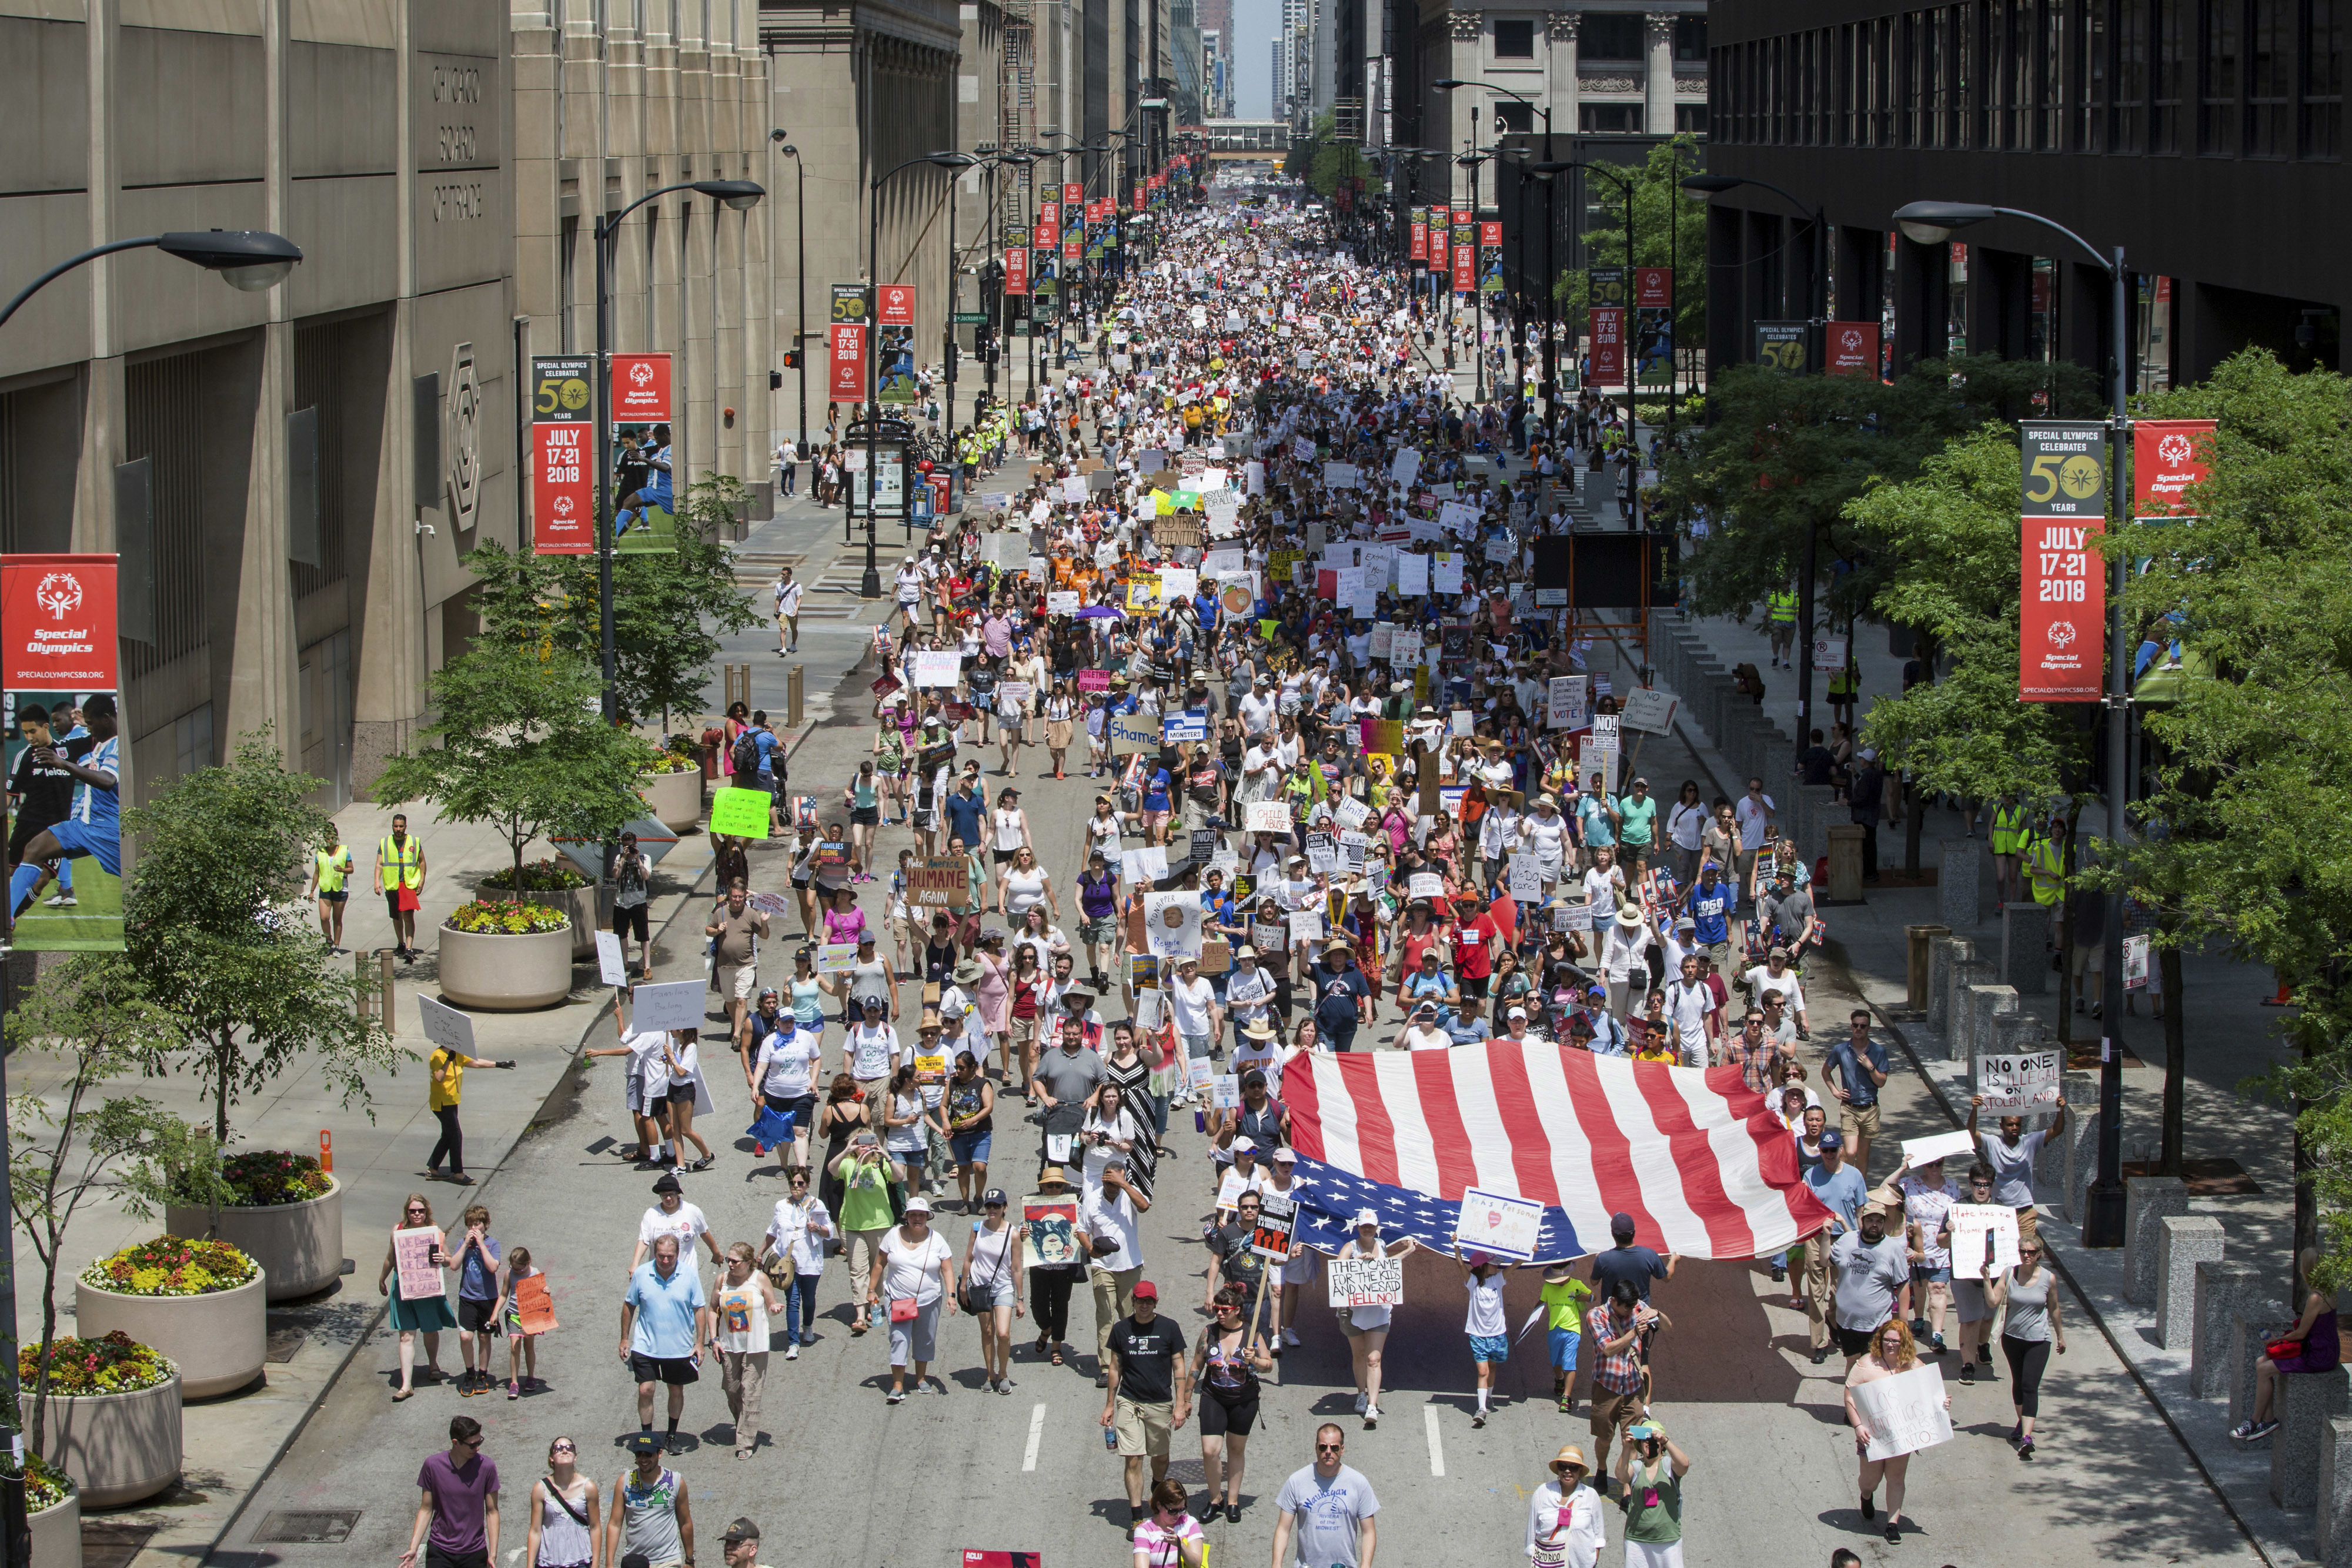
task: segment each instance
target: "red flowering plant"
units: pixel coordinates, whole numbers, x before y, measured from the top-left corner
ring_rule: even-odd
[[[124,1294],[152,1297],[182,1297],[218,1292],[245,1285],[255,1278],[258,1267],[238,1249],[224,1241],[189,1239],[165,1235],[92,1261],[79,1277],[83,1284]]]
[[[294,1204],[322,1197],[332,1187],[332,1177],[313,1155],[277,1150],[250,1150],[231,1155],[221,1163],[221,1176],[229,1190],[228,1201],[237,1207],[270,1207]]]

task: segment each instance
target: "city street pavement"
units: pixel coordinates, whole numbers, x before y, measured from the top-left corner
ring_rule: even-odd
[[[2022,1465],[2000,1439],[2012,1420],[2004,1383],[1952,1389],[1957,1438],[1915,1460],[1910,1504],[1921,1532],[1891,1548],[1855,1513],[1852,1441],[1841,1425],[1835,1365],[1809,1365],[1803,1322],[1757,1263],[1685,1263],[1655,1297],[1675,1324],[1658,1341],[1658,1413],[1696,1461],[1685,1494],[1689,1564],[1815,1566],[1843,1543],[1872,1563],[2000,1562],[2007,1568],[2116,1562],[2252,1563],[2259,1560],[2168,1429],[2070,1300],[2070,1350],[2045,1386],[2041,1458]],[[1117,1462],[1100,1448],[1090,1305],[1082,1291],[1072,1303],[1076,1366],[1041,1365],[1018,1320],[1013,1396],[980,1390],[976,1329],[946,1318],[939,1371],[948,1390],[887,1407],[885,1338],[849,1335],[845,1266],[835,1260],[820,1290],[821,1339],[796,1362],[771,1358],[762,1448],[739,1464],[714,1369],[689,1394],[686,1424],[694,1449],[672,1462],[688,1479],[707,1563],[726,1520],[748,1513],[767,1529],[766,1555],[863,1564],[951,1562],[962,1548],[1035,1550],[1056,1561],[1122,1561],[1125,1508]],[[325,1562],[331,1552],[382,1562],[401,1551],[415,1510],[414,1469],[460,1410],[482,1421],[509,1489],[504,1556],[520,1547],[522,1494],[554,1435],[574,1436],[607,1491],[625,1463],[617,1444],[634,1426],[631,1388],[616,1359],[618,1295],[651,1179],[614,1162],[609,1149],[626,1138],[617,1066],[583,1063],[483,1189],[498,1237],[550,1270],[560,1330],[541,1348],[545,1395],[459,1398],[444,1385],[397,1406],[387,1398],[397,1346],[381,1328],[372,1335],[222,1544],[237,1562]],[[1344,1343],[1319,1301],[1300,1310],[1305,1344],[1286,1356],[1250,1451],[1243,1521],[1209,1527],[1220,1561],[1255,1561],[1271,1541],[1270,1497],[1309,1458],[1315,1424],[1339,1418],[1355,1464],[1382,1495],[1381,1560],[1469,1564],[1517,1560],[1528,1496],[1559,1442],[1588,1439],[1585,1416],[1553,1410],[1540,1336],[1529,1335],[1505,1372],[1506,1405],[1475,1432],[1459,1278],[1449,1260],[1423,1256],[1410,1262],[1378,1432],[1353,1417]],[[1190,1338],[1199,1332],[1207,1166],[1202,1141],[1180,1112],[1146,1232],[1146,1269]],[[751,1159],[741,1076],[719,1060],[709,1074],[720,1111],[704,1121],[719,1165],[686,1181],[722,1241],[757,1239],[782,1186],[776,1161]],[[1033,747],[1018,786],[1065,913],[1089,781],[1039,779]],[[840,699],[793,762],[795,780],[839,778],[871,742],[863,710]],[[1884,1145],[1947,1125],[1923,1084],[1906,1073],[1889,1083]],[[262,1542],[275,1516],[319,1510],[358,1511],[347,1539],[331,1546]],[[1024,1189],[1037,1134],[1001,1111],[992,1180]],[[1851,1003],[1834,973],[1821,974],[1811,1003],[1817,1040]],[[699,972],[692,943],[674,932],[656,968],[664,979]],[[1197,1424],[1177,1434],[1175,1474],[1199,1486]],[[1676,782],[1694,764],[1665,742],[1643,768]],[[772,852],[752,856],[754,887],[780,887],[783,870]],[[1519,1278],[1508,1292],[1515,1328],[1534,1304],[1535,1280]],[[390,1206],[350,1217],[353,1238],[389,1224]],[[908,837],[886,827],[878,847],[887,864]],[[961,1245],[970,1221],[943,1212],[942,1231]],[[870,920],[881,915],[879,883],[859,890]],[[773,967],[789,964],[790,937],[768,947]]]

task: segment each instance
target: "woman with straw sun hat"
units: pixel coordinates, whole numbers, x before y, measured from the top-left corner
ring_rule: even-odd
[[[1560,1448],[1549,1467],[1553,1477],[1537,1488],[1530,1500],[1525,1548],[1528,1559],[1539,1568],[1595,1568],[1600,1552],[1605,1545],[1605,1524],[1599,1494],[1584,1484],[1591,1471],[1582,1448],[1571,1443]]]

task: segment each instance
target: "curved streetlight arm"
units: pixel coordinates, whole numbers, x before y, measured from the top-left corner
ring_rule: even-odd
[[[152,247],[161,244],[162,235],[120,240],[89,249],[57,264],[36,278],[16,294],[0,312],[0,327],[4,325],[24,303],[49,282],[89,261],[106,255],[138,248]]]
[[[632,213],[648,203],[665,195],[683,191],[696,191],[700,182],[681,182],[649,192],[619,211],[604,219],[600,226],[607,236],[617,231],[619,225]]]
[[[2117,276],[2122,266],[2123,254],[2119,247],[2113,255],[2103,254],[2074,232],[2052,219],[2026,211],[1996,206],[1990,210],[1998,214],[2027,220],[2063,235],[2085,252],[2112,278]]]

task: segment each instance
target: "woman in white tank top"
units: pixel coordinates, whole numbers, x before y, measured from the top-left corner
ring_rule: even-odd
[[[526,1555],[532,1568],[584,1568],[594,1557],[593,1541],[600,1525],[597,1483],[577,1470],[577,1446],[572,1438],[559,1436],[550,1444],[548,1475],[532,1483]]]

